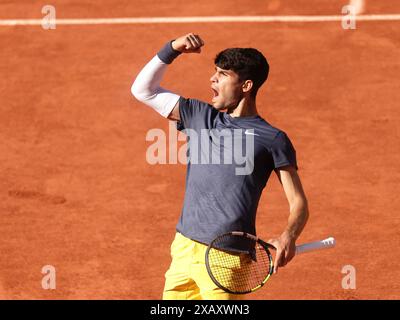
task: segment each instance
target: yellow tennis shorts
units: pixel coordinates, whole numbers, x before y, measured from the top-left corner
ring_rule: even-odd
[[[201,243],[192,240],[176,232],[175,238],[171,246],[171,251],[172,261],[170,267],[165,275],[166,280],[163,295],[163,300],[239,300],[244,299],[244,295],[230,294],[217,287],[211,279],[207,271],[205,263],[205,254],[207,246]]]

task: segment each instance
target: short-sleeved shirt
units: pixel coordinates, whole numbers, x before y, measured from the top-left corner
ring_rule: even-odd
[[[177,123],[178,130],[185,132],[188,137],[188,158],[185,193],[183,207],[176,230],[192,240],[208,244],[217,236],[232,231],[243,231],[252,234],[256,234],[256,213],[260,197],[272,171],[276,168],[291,165],[297,169],[296,152],[289,138],[286,133],[272,126],[258,115],[245,117],[231,117],[228,113],[219,111],[209,104],[195,99],[179,98],[180,119]]]

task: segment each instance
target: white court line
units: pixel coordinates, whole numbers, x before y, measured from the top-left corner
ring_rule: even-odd
[[[65,19],[56,19],[56,25],[94,25],[117,24],[142,24],[177,23],[202,23],[225,22],[293,22],[297,23],[310,22],[319,22],[342,21],[342,19],[346,17],[345,15],[321,15],[317,16],[307,15],[295,16],[205,16],[183,17],[153,17],[131,18],[109,18]],[[400,21],[400,14],[372,14],[368,15],[356,15],[356,21]],[[22,26],[41,25],[43,21],[42,19],[4,19],[0,21],[0,26]]]

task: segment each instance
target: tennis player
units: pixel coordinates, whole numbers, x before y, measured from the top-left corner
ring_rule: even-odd
[[[160,87],[160,83],[169,65],[182,53],[200,53],[204,42],[198,35],[191,33],[168,42],[139,73],[131,88],[132,94],[140,101],[152,108],[165,118],[176,121],[178,130],[199,133],[195,138],[188,137],[189,162],[187,167],[186,188],[182,212],[176,228],[177,232],[171,247],[172,262],[166,276],[163,299],[238,299],[244,296],[230,294],[217,287],[210,278],[207,272],[204,259],[207,246],[217,236],[230,231],[242,231],[255,234],[256,212],[261,194],[272,172],[276,173],[282,185],[289,204],[290,211],[287,225],[281,235],[268,241],[277,248],[274,264],[276,272],[294,258],[296,241],[304,227],[309,216],[307,201],[297,170],[296,152],[289,138],[285,132],[271,125],[258,114],[256,103],[257,92],[268,76],[269,70],[268,62],[258,50],[251,48],[230,48],[218,53],[215,59],[215,72],[210,79],[213,95],[211,104],[194,99],[188,99]],[[246,163],[252,164],[247,171],[238,174],[238,164],[233,161],[212,161],[205,163],[194,157],[193,152],[196,143],[200,143],[202,148],[196,155],[204,155],[206,149],[213,155],[226,156],[226,150],[232,150],[237,145],[238,137],[243,143],[242,147],[247,148],[250,140],[252,152],[246,153]],[[227,133],[232,132],[234,144],[225,143]],[[198,139],[204,130],[212,132],[206,139]],[[177,77],[181,82],[192,73],[188,72]],[[208,141],[208,146],[204,149],[204,141]]]

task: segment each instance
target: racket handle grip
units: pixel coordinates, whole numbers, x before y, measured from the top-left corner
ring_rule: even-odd
[[[336,242],[334,238],[333,237],[329,237],[329,238],[319,241],[304,244],[297,246],[296,247],[296,254],[300,254],[305,253],[311,251],[325,249],[332,248],[335,246]]]

